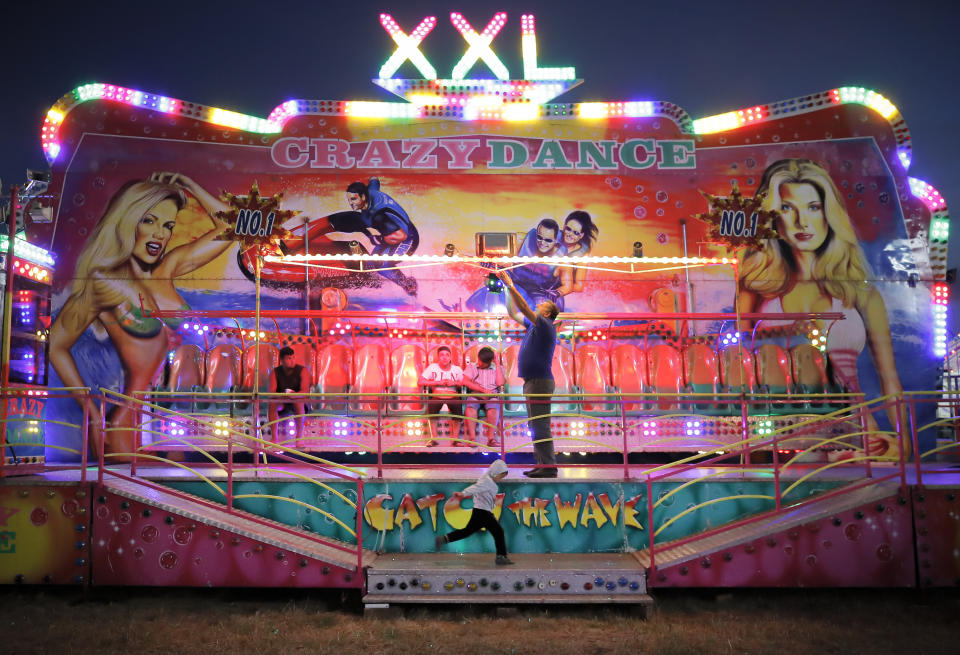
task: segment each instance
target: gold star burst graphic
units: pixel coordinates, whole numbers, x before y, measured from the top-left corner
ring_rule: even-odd
[[[709,203],[710,211],[703,214],[694,214],[693,217],[710,224],[709,240],[725,243],[735,251],[744,247],[759,251],[767,240],[778,238],[778,233],[773,227],[775,219],[780,215],[775,211],[762,209],[762,203],[766,194],[762,193],[752,198],[744,198],[739,191],[737,182],[733,180],[731,194],[725,197],[713,195],[699,190]]]
[[[266,197],[260,195],[258,183],[254,181],[248,195],[236,195],[226,192],[222,193],[221,198],[231,209],[216,212],[216,217],[229,225],[229,229],[218,238],[225,240],[240,241],[242,251],[254,246],[270,246],[279,253],[281,240],[292,237],[292,233],[281,225],[300,212],[293,210],[279,210],[282,193]]]

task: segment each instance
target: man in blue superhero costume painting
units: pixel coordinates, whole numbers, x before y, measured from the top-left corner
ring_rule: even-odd
[[[407,255],[415,252],[419,244],[419,234],[408,214],[392,197],[381,191],[379,178],[371,178],[368,185],[356,180],[346,188],[346,200],[352,211],[339,212],[309,221],[308,225],[309,249],[311,253],[320,252],[327,248],[334,247],[334,251],[346,252],[344,242],[331,241],[324,236],[332,232],[350,233],[363,232],[373,244],[372,254],[393,255]],[[365,263],[364,268],[374,268],[382,276],[400,286],[408,295],[415,296],[417,292],[417,281],[396,268],[397,262],[388,262]],[[302,235],[285,238],[281,245],[282,251],[286,254],[304,253],[307,241]],[[303,227],[291,229],[297,235],[303,233]]]
[[[372,254],[397,255],[413,254],[419,244],[419,235],[406,211],[389,195],[381,191],[379,178],[371,178],[368,185],[358,181],[351,183],[346,190],[346,198],[352,212],[341,212],[327,217],[331,229],[319,232],[323,234],[330,231],[365,233],[374,245]],[[400,286],[410,295],[416,295],[417,281],[394,268],[394,262],[385,262],[379,273]]]

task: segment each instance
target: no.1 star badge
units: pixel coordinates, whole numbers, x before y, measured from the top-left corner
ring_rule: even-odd
[[[694,214],[693,217],[704,221],[710,224],[709,240],[725,243],[735,250],[746,247],[759,251],[766,241],[777,238],[778,234],[773,225],[778,215],[776,211],[761,209],[765,194],[760,194],[751,198],[745,198],[740,194],[737,183],[733,180],[731,194],[725,197],[713,195],[700,191],[709,203],[710,211],[704,214]]]
[[[235,195],[224,191],[220,198],[231,208],[226,211],[217,212],[217,218],[227,223],[230,228],[218,237],[221,240],[240,241],[242,251],[252,246],[271,245],[279,250],[281,241],[292,236],[289,230],[282,227],[283,223],[299,212],[279,209],[282,194],[265,197],[260,195],[256,180],[247,195]]]

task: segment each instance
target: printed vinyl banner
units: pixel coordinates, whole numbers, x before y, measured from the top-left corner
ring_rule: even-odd
[[[296,116],[278,136],[241,135],[143,110],[92,102],[63,126],[69,148],[54,171],[62,199],[52,226],[33,226],[39,243],[51,243],[58,256],[50,340],[51,386],[107,387],[127,393],[151,388],[162,376],[169,352],[191,332],[177,332],[184,320],[146,317],[141,309],[253,309],[255,255],[249,242],[223,239],[224,232],[267,233],[267,215],[244,214],[242,226],[219,219],[230,214],[226,193],[242,199],[256,186],[264,199],[280,194],[277,210],[270,218],[274,254],[322,253],[443,254],[449,243],[461,254],[472,255],[480,233],[513,233],[519,256],[633,256],[636,243],[645,256],[737,257],[739,265],[700,268],[675,267],[640,278],[597,267],[587,270],[547,264],[527,265],[514,271],[515,283],[532,304],[548,298],[566,312],[648,312],[658,309],[657,289],[671,289],[674,299],[666,311],[732,312],[739,297],[741,312],[785,313],[836,312],[844,316],[831,327],[825,346],[836,376],[872,397],[900,389],[933,388],[936,364],[928,346],[931,292],[926,284],[907,285],[909,277],[932,278],[917,235],[929,221],[929,211],[911,196],[894,151],[889,123],[863,107],[842,111],[864,117],[855,128],[834,124],[837,108],[775,122],[762,137],[682,134],[668,118],[523,123],[355,121],[335,116]],[[332,306],[346,309],[505,312],[504,295],[487,289],[485,273],[469,265],[372,266],[335,263],[307,266],[267,261],[262,271],[264,309],[330,308],[328,290],[337,291]],[[736,191],[780,216],[765,227],[757,215],[715,212],[704,194],[728,200]],[[48,417],[80,423],[80,407],[67,400],[49,402]],[[698,336],[735,326],[696,320],[691,328]],[[122,408],[108,418],[115,425],[130,423]],[[304,332],[301,320],[280,323],[283,330]],[[776,238],[759,240],[764,228],[776,230]],[[231,319],[204,321],[235,327]]]
[[[501,484],[494,512],[505,532],[509,552],[605,552],[646,548],[649,544],[649,519],[646,487],[643,483],[595,482],[588,484],[510,481]],[[434,548],[434,537],[465,526],[472,510],[472,501],[454,496],[467,485],[448,482],[369,482],[365,484],[363,542],[366,548],[388,552],[431,552]],[[655,538],[660,543],[684,537],[744,516],[770,509],[772,496],[773,481],[709,482],[681,488],[681,483],[654,483],[656,526],[660,526],[691,507],[720,498],[724,499],[678,518]],[[337,521],[354,529],[356,514],[352,507],[337,497],[337,492],[355,503],[356,486],[332,482],[334,492],[306,482],[236,482],[235,493],[293,499],[297,502],[249,498],[237,502],[240,509],[349,543],[356,541]],[[494,543],[485,531],[446,547],[452,552],[491,552]],[[205,483],[170,481],[172,487],[221,503],[224,498]],[[788,497],[799,499],[828,491],[836,482],[806,482],[793,489]],[[297,503],[319,508],[331,516],[324,516]]]

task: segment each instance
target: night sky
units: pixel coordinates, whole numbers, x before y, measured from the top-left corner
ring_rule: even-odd
[[[460,11],[479,32],[497,10],[508,11],[508,22],[492,45],[515,78],[521,78],[520,14],[536,14],[540,66],[574,66],[584,83],[556,101],[662,100],[676,103],[696,118],[850,85],[863,86],[881,93],[899,108],[910,129],[914,146],[910,174],[934,185],[950,203],[960,206],[960,165],[956,127],[950,121],[960,97],[960,8],[953,2],[828,1],[784,2],[572,2],[568,0],[477,3],[351,1],[342,3],[276,0],[269,2],[195,0],[175,3],[6,3],[0,49],[5,75],[4,102],[0,103],[0,174],[4,187],[25,181],[25,168],[46,169],[38,132],[46,111],[62,95],[84,83],[106,82],[266,118],[275,105],[292,98],[346,100],[394,98],[369,82],[395,47],[377,19],[381,10],[393,15],[407,33],[426,15],[438,16],[438,24],[420,47],[442,77],[447,77],[467,45],[448,20],[450,11]],[[960,247],[950,248],[950,266],[960,264]],[[397,76],[420,77],[408,62]],[[474,76],[490,76],[482,62],[471,71]]]

